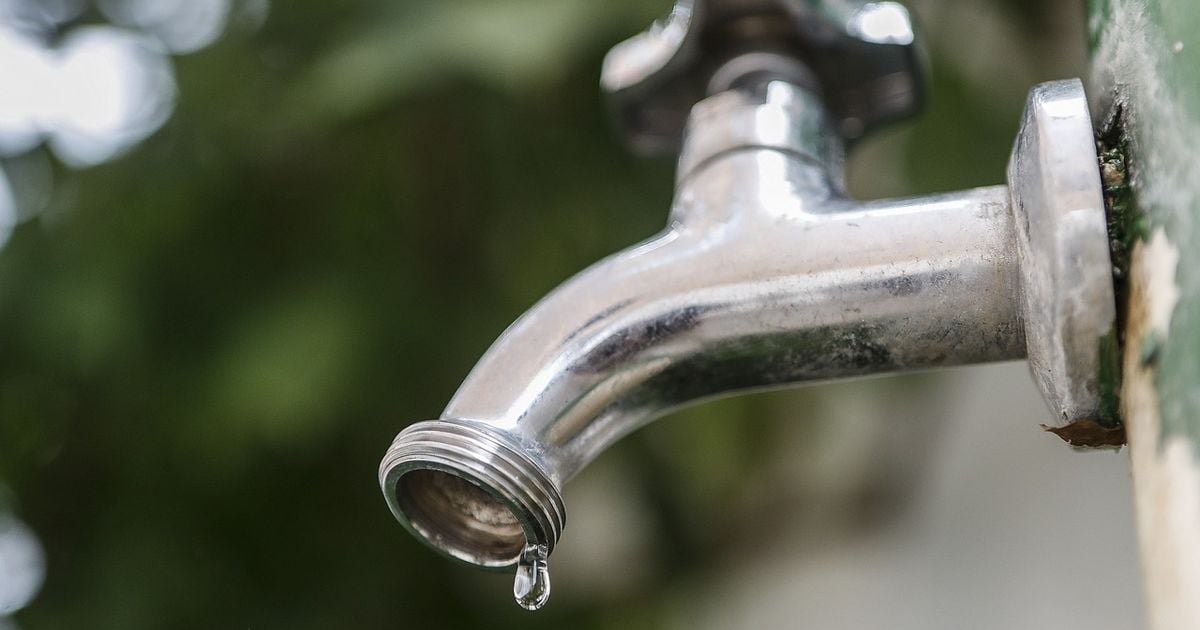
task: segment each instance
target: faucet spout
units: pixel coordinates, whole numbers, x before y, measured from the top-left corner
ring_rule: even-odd
[[[512,566],[532,544],[551,552],[566,521],[559,488],[597,455],[635,428],[684,405],[729,393],[846,377],[1025,357],[1017,259],[1008,188],[999,186],[922,198],[859,203],[845,198],[829,169],[828,142],[799,127],[750,130],[730,139],[699,136],[704,155],[685,148],[669,227],[651,239],[600,262],[564,283],[513,324],[480,360],[438,420],[415,424],[399,434],[380,468],[381,483],[393,512],[418,537],[451,557],[484,567]],[[785,100],[750,106],[747,124],[772,125],[771,107],[807,108],[797,120],[821,111],[791,92]]]
[[[554,290],[506,330],[476,365],[438,419],[411,425],[398,434],[380,465],[379,480],[390,510],[413,535],[447,556],[483,568],[516,567],[513,597],[531,611],[545,605],[551,589],[547,562],[564,529],[566,516],[561,490],[566,482],[622,436],[680,407],[725,394],[839,378],[1025,358],[1056,420],[1083,428],[1069,432],[1083,444],[1112,444],[1119,345],[1106,219],[1092,126],[1082,83],[1073,79],[1033,87],[1009,163],[1007,185],[908,199],[860,202],[845,198],[841,181],[844,145],[881,124],[916,113],[922,101],[920,58],[908,12],[897,2],[679,0],[668,19],[609,51],[601,77],[616,119],[633,147],[642,151],[680,150],[669,226],[655,237],[593,265]]]

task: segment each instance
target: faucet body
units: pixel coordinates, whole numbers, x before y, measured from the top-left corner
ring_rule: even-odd
[[[687,142],[668,227],[658,235],[598,263],[561,285],[512,325],[478,363],[444,411],[444,417],[483,422],[539,445],[541,463],[550,479],[561,484],[616,440],[646,422],[686,404],[725,393],[867,374],[1024,358],[1025,349],[1019,304],[1019,279],[1007,189],[1001,186],[922,198],[859,203],[846,199],[839,187],[840,173],[830,172],[829,150],[801,135],[771,139],[770,119],[797,121],[825,116],[819,103],[791,84],[771,83],[761,101],[743,93],[728,93],[697,115],[694,125],[713,130],[769,120],[730,144]]]
[[[877,64],[839,100],[819,95],[819,82],[801,66],[781,64],[779,56],[739,55],[713,71],[708,96],[692,105],[681,139],[676,188],[668,225],[660,234],[585,269],[545,297],[506,330],[472,370],[439,419],[411,425],[398,435],[379,466],[379,481],[392,512],[414,535],[449,557],[483,568],[519,567],[514,593],[523,607],[538,608],[549,595],[545,562],[566,526],[561,487],[606,448],[639,426],[682,406],[729,393],[856,376],[1026,358],[1055,416],[1066,422],[1105,419],[1098,380],[1102,343],[1115,319],[1105,217],[1090,117],[1079,81],[1044,84],[1033,89],[1009,167],[1009,184],[917,198],[858,202],[843,193],[841,171],[846,133],[910,108],[917,100],[895,86],[915,86],[919,80],[895,73],[911,53],[903,51]],[[620,112],[656,146],[669,141],[676,120],[657,107],[676,102],[668,97],[654,105],[631,101]],[[881,37],[912,32],[896,28],[896,3],[865,3],[850,24],[884,24]],[[638,63],[615,63],[618,93],[637,94],[661,78]],[[687,38],[665,26],[650,47],[622,45],[641,61],[646,50],[687,51]],[[667,84],[680,95],[693,87],[674,60],[655,52],[651,66],[675,70]],[[884,105],[863,109],[863,93]],[[857,26],[860,41],[881,45]]]

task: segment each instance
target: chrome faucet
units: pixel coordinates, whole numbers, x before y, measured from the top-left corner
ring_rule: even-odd
[[[434,549],[454,559],[485,568],[517,567],[514,595],[522,606],[536,610],[550,594],[546,563],[565,527],[562,485],[620,437],[676,408],[721,395],[859,375],[1026,358],[1058,424],[1112,421],[1112,411],[1101,374],[1107,367],[1104,340],[1114,338],[1115,312],[1104,205],[1092,126],[1080,81],[1047,83],[1033,88],[1008,169],[1008,185],[910,199],[858,202],[844,197],[841,172],[844,146],[883,123],[911,115],[921,106],[922,84],[912,22],[903,6],[894,2],[803,0],[681,0],[666,20],[614,48],[605,61],[602,82],[612,101],[614,116],[636,150],[679,152],[675,197],[666,230],[585,270],[549,294],[504,332],[469,375],[438,420],[415,423],[399,433],[381,464],[378,476],[389,507],[404,526]]]

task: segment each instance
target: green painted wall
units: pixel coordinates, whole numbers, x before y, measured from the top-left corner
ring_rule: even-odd
[[[1200,5],[1194,0],[1089,0],[1089,27],[1094,56],[1094,96],[1107,109],[1115,105],[1124,108],[1124,124],[1131,141],[1130,167],[1133,186],[1146,220],[1144,237],[1160,226],[1171,242],[1185,245],[1200,235],[1200,154],[1195,150],[1200,142]],[[1160,367],[1155,381],[1164,399],[1162,408],[1164,436],[1183,433],[1200,442],[1200,355],[1196,351],[1200,344],[1200,249],[1180,247],[1181,260],[1175,275],[1180,294],[1165,340],[1149,340],[1151,346],[1162,341],[1162,348],[1144,348]]]
[[[1200,239],[1200,60],[1200,4],[1193,0],[1092,0],[1087,4],[1092,54],[1091,97],[1110,159],[1115,153],[1126,166],[1124,172],[1106,173],[1106,181],[1125,192],[1109,198],[1118,201],[1112,225],[1127,230],[1128,239],[1116,238],[1124,341],[1122,409],[1129,435],[1137,516],[1152,629],[1200,628],[1200,440],[1200,250],[1192,245]]]

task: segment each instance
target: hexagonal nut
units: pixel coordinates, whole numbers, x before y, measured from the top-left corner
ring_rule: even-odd
[[[1061,425],[1087,420],[1106,423],[1114,413],[1100,376],[1106,359],[1103,345],[1115,335],[1115,299],[1105,211],[1094,134],[1082,82],[1076,79],[1041,84],[1032,89],[1007,170],[1021,272],[1024,325],[1031,373]]]

